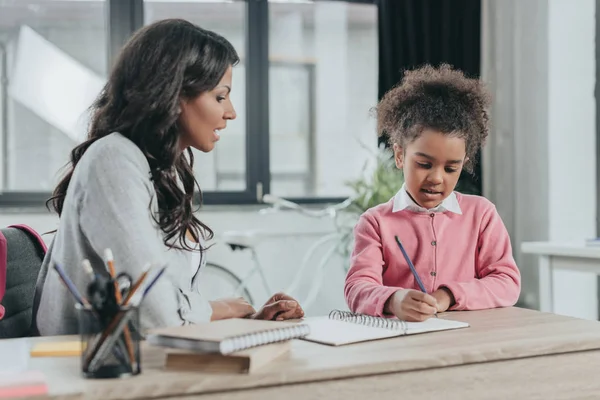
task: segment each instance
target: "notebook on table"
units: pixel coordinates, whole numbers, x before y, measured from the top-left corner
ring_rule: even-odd
[[[310,329],[307,324],[286,322],[245,319],[236,318],[198,324],[156,329],[148,332],[147,341],[154,345],[181,349],[195,352],[228,354],[263,345],[301,338],[307,335]]]
[[[304,318],[303,323],[310,327],[310,333],[301,339],[328,345],[337,346],[394,337],[432,332],[465,328],[469,327],[469,323],[432,317],[423,322],[408,322],[393,318],[376,317],[344,311],[334,310],[328,316]]]

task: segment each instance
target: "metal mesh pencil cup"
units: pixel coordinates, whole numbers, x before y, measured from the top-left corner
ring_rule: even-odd
[[[78,319],[79,332],[82,347],[81,358],[81,368],[83,376],[87,378],[118,378],[137,375],[141,372],[140,357],[139,308],[129,306],[121,307],[115,314],[107,316],[100,314],[90,306],[84,306],[76,304]]]

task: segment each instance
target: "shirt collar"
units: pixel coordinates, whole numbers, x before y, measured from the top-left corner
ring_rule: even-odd
[[[457,200],[455,192],[453,192],[436,207],[431,209],[424,208],[415,203],[406,190],[404,183],[400,189],[394,197],[392,213],[406,209],[411,211],[422,212],[440,212],[449,211],[462,216],[462,211]]]

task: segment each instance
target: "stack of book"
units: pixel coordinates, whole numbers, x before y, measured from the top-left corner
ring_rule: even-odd
[[[192,370],[206,372],[229,373],[251,373],[256,371],[273,360],[287,354],[291,347],[291,340],[303,338],[309,334],[310,330],[307,324],[292,322],[267,321],[244,319],[228,319],[208,323],[156,329],[149,332],[146,339],[151,345],[167,347],[165,369]]]

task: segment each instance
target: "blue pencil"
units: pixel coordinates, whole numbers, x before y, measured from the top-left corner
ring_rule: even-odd
[[[53,262],[54,269],[56,270],[60,278],[67,288],[73,295],[78,303],[82,305],[89,305],[88,301],[80,294],[76,287],[73,283],[69,278],[64,270],[60,265],[55,262]]]
[[[404,257],[410,268],[422,292],[427,293],[427,292],[414,266],[404,248],[398,237],[399,236],[395,236],[396,241],[402,252]]]
[[[153,279],[146,287],[144,290],[142,298],[145,297],[152,287],[157,281],[159,279],[166,269],[166,266],[164,266],[156,275]]]

